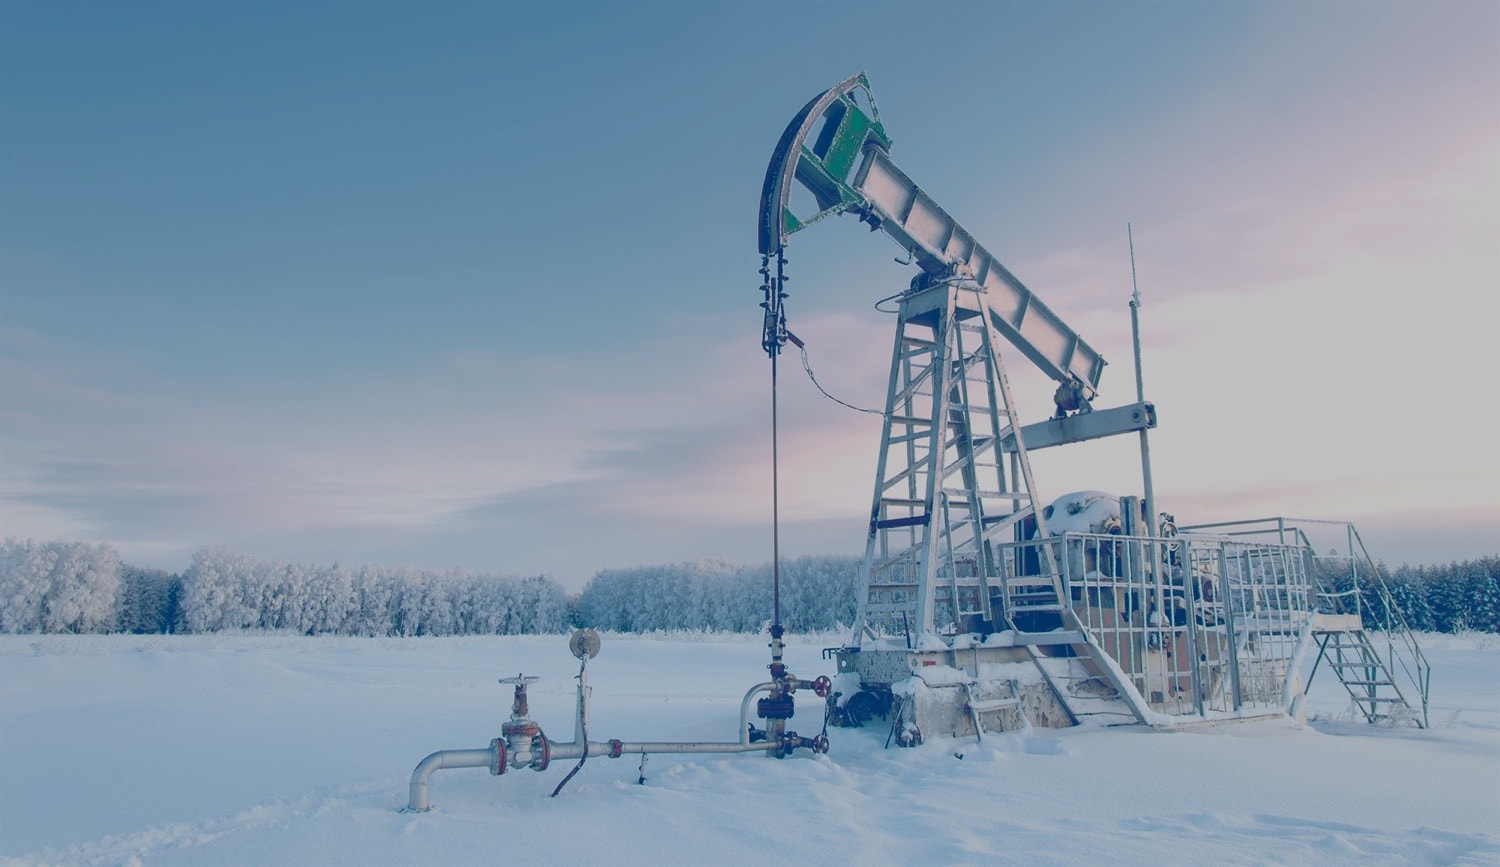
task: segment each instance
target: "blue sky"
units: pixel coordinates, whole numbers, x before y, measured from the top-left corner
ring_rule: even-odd
[[[899,165],[1108,358],[1101,405],[1133,401],[1126,222],[1135,226],[1147,390],[1162,419],[1151,441],[1159,504],[1186,522],[1279,514],[1356,520],[1375,556],[1397,564],[1500,553],[1496,332],[1500,323],[1500,9],[1491,3],[152,3],[0,3],[0,523],[6,536],[111,542],[129,563],[181,570],[197,546],[217,543],[270,558],[384,562],[552,575],[576,588],[600,568],[715,556],[770,559],[769,370],[760,348],[754,219],[762,175],[781,129],[808,98],[856,71],[867,70]],[[893,323],[870,307],[910,279],[890,243],[846,218],[793,237],[789,315],[824,386],[854,404],[881,402]],[[829,402],[789,372],[782,390],[783,551],[791,554],[861,552],[879,424]],[[1139,488],[1137,442],[1131,438],[1036,459],[1041,493]],[[1048,384],[1013,368],[1023,415],[1049,414]]]

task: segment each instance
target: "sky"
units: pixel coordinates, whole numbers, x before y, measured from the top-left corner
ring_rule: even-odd
[[[1500,6],[1489,3],[277,3],[9,3],[0,4],[0,535],[110,543],[131,564],[181,571],[204,544],[285,560],[369,562],[553,576],[575,590],[600,569],[713,557],[760,563],[771,558],[770,364],[761,349],[755,220],[762,177],[781,130],[808,99],[857,71],[867,72],[898,165],[1108,359],[1098,407],[1133,402],[1128,224],[1134,235],[1145,389],[1161,420],[1149,437],[1157,504],[1183,524],[1278,515],[1354,521],[1376,559],[1417,564],[1500,554],[1500,360]],[[821,384],[844,401],[870,408],[883,402],[894,320],[872,306],[910,281],[895,245],[846,216],[792,236],[788,314]],[[787,356],[779,388],[781,554],[861,554],[880,438],[879,420],[826,401]],[[1081,488],[1140,493],[1139,442],[1135,436],[1033,456],[1042,500]],[[1023,421],[1049,416],[1051,384],[1014,352],[1008,364]]]

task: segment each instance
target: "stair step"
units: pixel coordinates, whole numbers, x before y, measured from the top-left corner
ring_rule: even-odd
[[[1015,707],[1019,707],[1019,700],[1015,698],[1003,698],[977,701],[970,701],[969,705],[975,713],[980,714],[996,710]]]
[[[1085,643],[1081,631],[1061,630],[1053,632],[1042,633],[1014,632],[1014,642],[1018,645],[1047,645],[1080,644]]]
[[[1343,683],[1347,686],[1361,686],[1372,687],[1389,686],[1393,687],[1397,685],[1389,680],[1381,680],[1377,681],[1367,680],[1344,680]]]

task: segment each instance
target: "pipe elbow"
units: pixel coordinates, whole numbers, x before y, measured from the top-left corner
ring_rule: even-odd
[[[432,753],[419,762],[412,774],[409,787],[409,802],[403,812],[426,812],[432,809],[428,797],[429,779],[438,770],[448,768],[473,767],[494,767],[497,759],[497,750],[493,745],[487,749],[445,750]]]
[[[429,780],[432,774],[443,766],[444,751],[436,751],[421,760],[413,771],[409,787],[409,801],[403,812],[426,812],[432,809],[427,797]]]

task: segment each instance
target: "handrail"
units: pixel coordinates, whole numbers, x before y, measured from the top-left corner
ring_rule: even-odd
[[[1429,727],[1428,713],[1431,667],[1403,613],[1369,554],[1357,529],[1350,523],[1348,527],[1352,541],[1357,544],[1366,564],[1375,578],[1381,601],[1387,613],[1387,628],[1382,631],[1386,634],[1388,666],[1399,662],[1403,671],[1416,688],[1421,698],[1422,726]],[[1389,626],[1393,614],[1400,627],[1397,633],[1401,638],[1416,670],[1412,671],[1407,665],[1406,659],[1395,654]]]
[[[1372,586],[1381,611],[1369,611],[1369,623],[1385,634],[1387,646],[1386,658],[1387,668],[1394,672],[1398,668],[1420,695],[1422,726],[1428,727],[1431,666],[1383,575],[1368,551],[1357,529],[1352,522],[1326,519],[1270,517],[1246,520],[1217,522],[1180,527],[1182,532],[1239,527],[1252,528],[1223,534],[1233,536],[1249,536],[1275,533],[1284,538],[1286,533],[1294,533],[1315,560],[1349,560],[1353,586],[1350,590],[1333,593],[1318,592],[1319,598],[1345,598],[1352,594],[1356,601],[1356,611],[1365,622],[1366,606],[1359,582],[1360,567],[1373,579]],[[1319,555],[1304,531],[1298,525],[1340,526],[1346,528],[1346,554]],[[1397,637],[1404,652],[1397,653]]]

